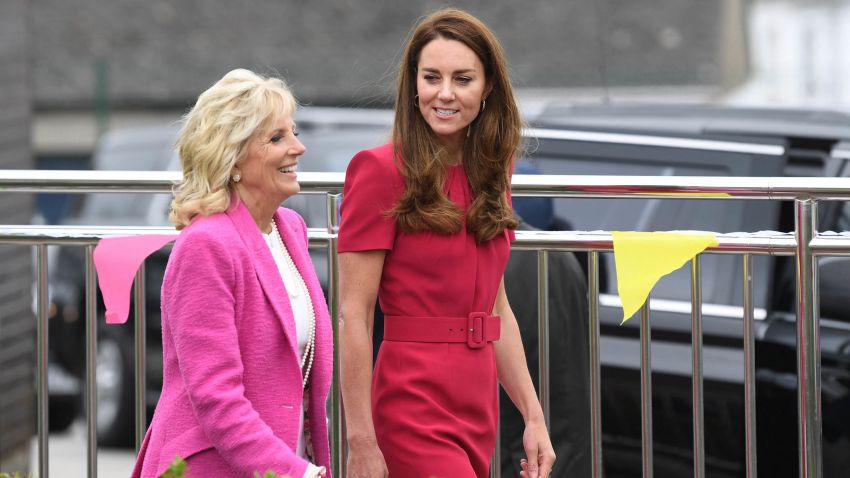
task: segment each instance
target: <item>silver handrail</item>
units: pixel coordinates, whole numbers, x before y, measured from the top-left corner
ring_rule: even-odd
[[[815,221],[818,200],[850,200],[850,178],[709,177],[581,176],[517,175],[513,179],[513,195],[522,196],[620,198],[794,200],[796,205],[797,226],[794,233],[718,234],[718,246],[708,248],[707,253],[745,254],[745,265],[752,254],[795,255],[798,269],[798,382],[800,475],[808,478],[821,476],[821,429],[819,345],[817,308],[816,255],[850,255],[850,235],[818,233]],[[46,354],[47,345],[46,323],[46,244],[94,245],[100,238],[118,235],[174,232],[169,228],[134,227],[130,228],[23,226],[0,226],[0,243],[36,245],[39,253],[38,320],[38,354],[39,472],[47,477]],[[0,192],[105,192],[168,193],[181,175],[177,172],[96,171],[48,171],[0,170]],[[613,249],[612,237],[608,232],[544,232],[518,231],[514,249],[547,251],[558,250],[589,251],[594,254]],[[598,357],[598,316],[595,347],[591,347],[591,377],[598,377],[590,390],[592,399],[594,475],[599,476],[601,464],[601,443],[599,425]],[[303,192],[338,194],[342,189],[343,173],[304,173],[298,174]],[[751,384],[746,390],[748,476],[755,474],[754,389]],[[321,230],[310,229],[310,247],[332,247],[336,239],[335,228]],[[646,321],[645,356],[642,361],[642,387],[649,387],[648,326],[649,306],[645,306]],[[644,445],[644,473],[652,475],[650,427]],[[754,381],[751,345],[745,344],[747,380]],[[598,312],[599,290],[591,284],[591,317]],[[745,298],[745,319],[752,326],[751,291]],[[651,426],[651,403],[644,403],[645,421]],[[695,414],[695,442],[704,432]],[[335,445],[342,447],[341,429],[336,429]],[[547,340],[546,327],[541,327],[541,340]],[[644,401],[652,393],[650,388],[643,389]],[[701,466],[699,457],[695,457],[695,471]],[[97,433],[90,431],[88,441],[93,441]],[[695,400],[701,400],[695,386]],[[751,329],[746,340],[752,342]],[[96,458],[96,450],[89,455]]]
[[[794,200],[800,198],[823,200],[850,200],[850,178],[665,176],[583,176],[561,175],[513,175],[512,192],[514,196],[636,198],[651,199],[690,198],[724,200],[731,199]],[[181,179],[182,173],[175,171],[140,171],[0,170],[0,192],[77,193],[105,192],[170,193],[174,184]],[[316,193],[341,192],[345,173],[315,172],[299,172],[299,182],[303,193]]]

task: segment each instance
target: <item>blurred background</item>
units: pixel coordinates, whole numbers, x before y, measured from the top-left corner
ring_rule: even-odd
[[[127,127],[173,124],[201,92],[229,70],[240,66],[286,78],[302,104],[327,107],[390,108],[395,69],[401,46],[414,22],[445,2],[251,0],[243,3],[214,0],[74,0],[3,0],[0,4],[0,169],[91,169],[97,142],[105,133]],[[666,102],[847,109],[850,97],[850,0],[544,0],[532,2],[473,0],[452,3],[473,13],[489,24],[504,44],[524,111],[531,116],[552,100],[588,103]],[[32,309],[31,248],[0,246],[0,471],[27,469],[34,424],[35,326]],[[0,222],[7,224],[59,224],[75,205],[64,195],[3,194],[0,190]],[[145,169],[124,163],[120,169]]]

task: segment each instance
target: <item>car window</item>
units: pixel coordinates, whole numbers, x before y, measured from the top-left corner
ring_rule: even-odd
[[[602,199],[560,198],[555,200],[555,214],[577,230],[642,231],[699,230],[724,233],[768,230],[777,228],[778,206],[767,201],[647,199]],[[579,142],[546,140],[531,152],[530,159],[543,174],[630,176],[722,176],[777,175],[781,166],[781,158],[761,157],[739,153],[621,145],[617,146]],[[740,304],[742,300],[740,291],[741,259],[733,256],[703,255],[703,302]],[[662,279],[653,290],[653,297],[678,300],[690,300],[690,268],[686,266]],[[754,283],[755,303],[759,306],[766,303],[767,283]],[[617,277],[613,258],[604,262],[607,277]],[[616,280],[608,280],[609,293],[616,293]],[[759,267],[766,267],[766,263],[758,258]]]
[[[177,131],[176,126],[131,128],[114,131],[103,138],[93,159],[95,169],[105,171],[127,170],[132,171],[158,171],[173,167],[175,154],[172,150]],[[80,224],[94,224],[117,225],[123,224],[142,225],[163,225],[148,223],[152,203],[161,201],[158,197],[169,196],[140,193],[93,193],[85,196],[80,215],[71,221]]]

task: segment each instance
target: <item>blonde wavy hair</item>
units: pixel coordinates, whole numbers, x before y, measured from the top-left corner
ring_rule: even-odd
[[[182,164],[183,180],[174,187],[174,195],[169,218],[179,231],[188,225],[199,215],[205,216],[224,211],[229,207],[234,185],[231,181],[231,173],[234,167],[245,158],[247,142],[255,135],[260,133],[271,122],[283,117],[292,116],[298,105],[285,81],[279,78],[262,76],[245,69],[236,69],[231,71],[199,96],[195,105],[183,118],[183,125],[175,145]]]

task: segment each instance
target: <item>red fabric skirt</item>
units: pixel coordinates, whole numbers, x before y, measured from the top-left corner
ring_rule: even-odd
[[[382,343],[375,368],[372,386],[372,412],[378,443],[388,466],[389,476],[397,478],[486,478],[489,474],[490,461],[494,450],[498,420],[498,384],[494,349],[491,342],[478,349],[471,348],[464,343],[431,343],[386,341]]]

